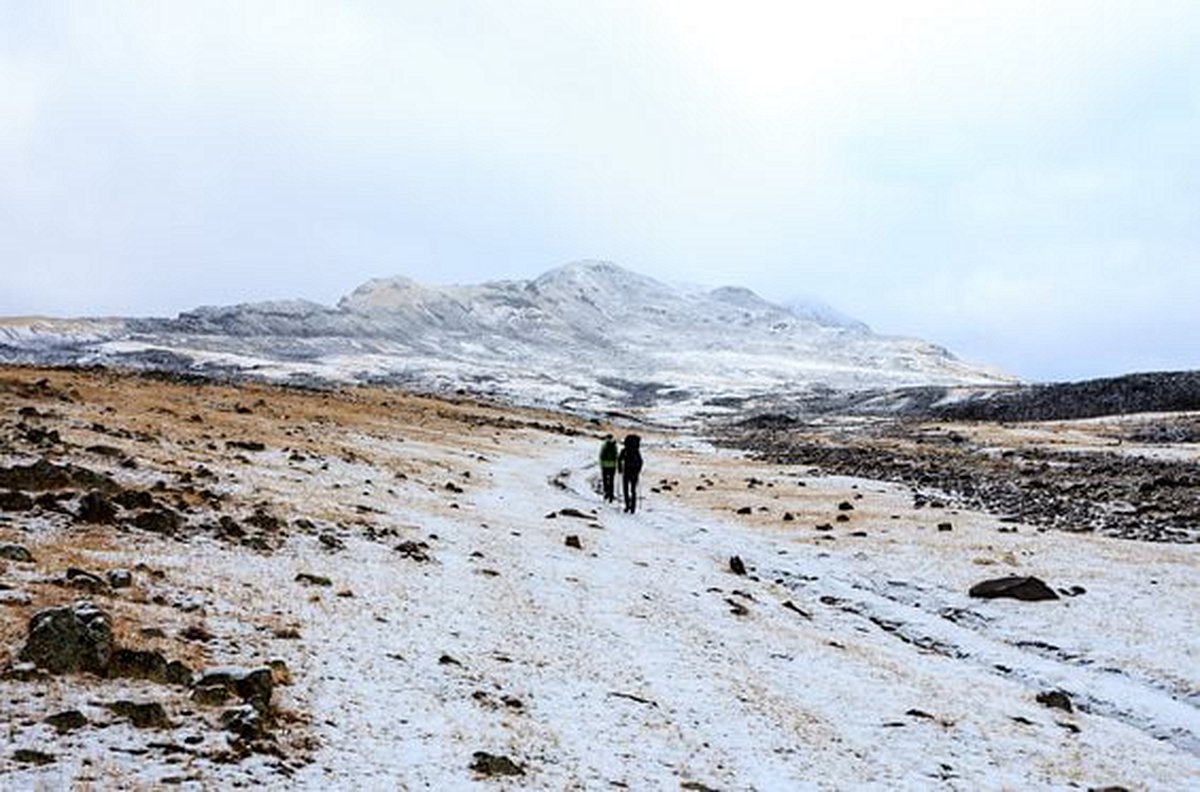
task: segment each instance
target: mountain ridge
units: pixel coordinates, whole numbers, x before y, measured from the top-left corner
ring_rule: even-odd
[[[992,385],[1015,381],[990,369],[960,361],[942,347],[924,340],[872,333],[867,325],[831,310],[797,310],[770,302],[745,287],[674,287],[606,261],[576,261],[528,279],[445,286],[425,284],[403,275],[367,280],[329,307],[309,300],[274,300],[225,306],[201,306],[171,318],[128,318],[109,325],[87,324],[86,337],[75,338],[67,327],[0,326],[0,360],[46,362],[39,349],[71,362],[158,367],[167,359],[170,367],[202,372],[247,374],[277,381],[394,382],[434,389],[463,389],[527,403],[589,409],[629,406],[633,392],[639,404],[692,412],[732,397],[817,387],[850,390],[874,387]],[[647,405],[646,393],[659,394]]]

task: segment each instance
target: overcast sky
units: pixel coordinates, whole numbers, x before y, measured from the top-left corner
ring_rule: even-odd
[[[771,300],[813,295],[885,332],[923,337],[1031,380],[1067,379],[1137,370],[1200,368],[1200,4],[1194,0],[883,0],[737,0],[550,0],[371,2],[79,2],[0,0],[0,315],[170,315],[197,305],[299,297],[330,304],[368,278],[400,274],[436,283],[529,277],[577,258],[603,258],[663,280],[748,286]]]

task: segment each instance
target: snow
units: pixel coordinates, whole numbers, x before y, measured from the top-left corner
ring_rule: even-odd
[[[719,789],[1066,789],[1119,783],[1129,788],[1184,789],[1200,786],[1200,583],[1195,546],[1154,545],[1031,530],[1001,535],[988,515],[952,513],[953,532],[937,532],[930,514],[913,510],[908,490],[879,482],[813,475],[806,469],[763,466],[679,434],[647,436],[642,510],[631,516],[601,502],[594,491],[596,441],[525,430],[492,437],[426,430],[417,438],[400,428],[344,433],[339,439],[354,455],[290,465],[281,453],[258,454],[233,487],[271,502],[286,501],[324,526],[340,524],[336,514],[359,501],[378,509],[363,521],[398,535],[382,543],[343,529],[344,551],[324,553],[311,535],[296,534],[275,555],[257,555],[204,538],[185,544],[149,539],[136,552],[177,582],[203,586],[205,614],[231,664],[284,655],[296,684],[276,691],[284,708],[309,715],[319,745],[311,762],[284,777],[263,759],[232,766],[192,764],[205,788],[251,783],[272,788],[453,789],[676,789],[691,781]],[[161,783],[162,767],[111,749],[139,743],[127,725],[70,736],[72,763],[42,769],[0,764],[8,788],[65,787],[85,777],[102,784]],[[1058,586],[1083,585],[1087,594],[1050,603],[970,600],[965,591],[974,581],[1013,572],[1038,575]],[[508,755],[527,773],[513,782],[485,778],[467,769],[475,750]],[[828,539],[811,528],[856,494],[852,521]],[[1067,714],[1035,703],[1035,693],[1061,687],[1085,710]],[[432,563],[403,560],[392,548],[402,538],[429,542]],[[437,473],[398,483],[390,460],[421,461]],[[300,627],[300,641],[274,641],[261,628],[262,617]],[[303,589],[294,580],[301,571],[332,577],[332,589]],[[10,747],[37,746],[48,734],[26,728]],[[569,507],[598,514],[595,521],[545,515]],[[731,555],[743,557],[753,577],[735,576],[727,567]],[[733,509],[744,503],[771,509],[742,518]],[[20,694],[16,683],[0,682],[5,700]],[[459,480],[466,492],[450,495],[440,485]],[[580,536],[582,551],[564,545],[568,533]],[[800,516],[793,524],[779,521],[785,507]],[[746,489],[750,475],[772,485]],[[664,478],[680,485],[654,494]],[[67,698],[69,683],[47,694]]]

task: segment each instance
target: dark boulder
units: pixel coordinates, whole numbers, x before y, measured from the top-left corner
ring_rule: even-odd
[[[192,671],[180,661],[167,661],[163,654],[159,651],[118,648],[113,651],[108,668],[108,676],[116,678],[144,679],[165,684],[188,686],[192,683]]]
[[[133,523],[138,528],[155,533],[167,535],[173,535],[179,531],[183,524],[183,518],[176,512],[168,508],[162,508],[143,511],[135,516]]]
[[[18,544],[6,543],[0,545],[0,559],[18,562],[31,563],[35,560],[28,549]]]
[[[111,623],[107,614],[88,601],[80,601],[68,607],[54,608],[40,611],[30,619],[28,640],[18,656],[23,661],[32,662],[52,673],[90,672],[104,674],[110,661],[113,650]]]
[[[254,668],[234,667],[223,667],[206,670],[195,684],[195,688],[199,689],[203,688],[222,687],[237,694],[242,700],[260,710],[269,709],[274,683],[271,667],[263,666]]]
[[[32,510],[34,507],[34,500],[29,496],[22,492],[5,490],[0,492],[0,511],[21,512]]]
[[[60,734],[66,733],[81,728],[89,723],[88,719],[78,710],[71,709],[46,717],[44,722],[51,726]]]
[[[1027,601],[1058,600],[1059,596],[1044,582],[1036,577],[1028,576],[1009,576],[1001,578],[986,580],[976,584],[969,589],[969,596],[979,598],[989,599],[996,598],[1010,598]]]
[[[1047,707],[1059,709],[1069,713],[1074,711],[1070,697],[1066,692],[1059,690],[1049,690],[1037,694],[1035,698],[1037,702]]]
[[[125,700],[120,700],[104,706],[118,716],[128,718],[130,722],[135,728],[144,729],[156,729],[169,728],[171,724],[164,709],[159,702],[136,702]]]
[[[507,757],[482,751],[478,751],[473,754],[473,759],[470,765],[470,769],[485,776],[519,776],[525,774],[523,767]]]
[[[116,508],[101,492],[93,491],[86,494],[81,498],[77,515],[78,520],[85,523],[108,524],[113,522],[116,517]]]

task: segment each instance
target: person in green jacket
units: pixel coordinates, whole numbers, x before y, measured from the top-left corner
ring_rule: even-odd
[[[602,442],[599,457],[604,499],[607,503],[615,501],[614,485],[617,469],[618,447],[613,435],[607,434]]]

